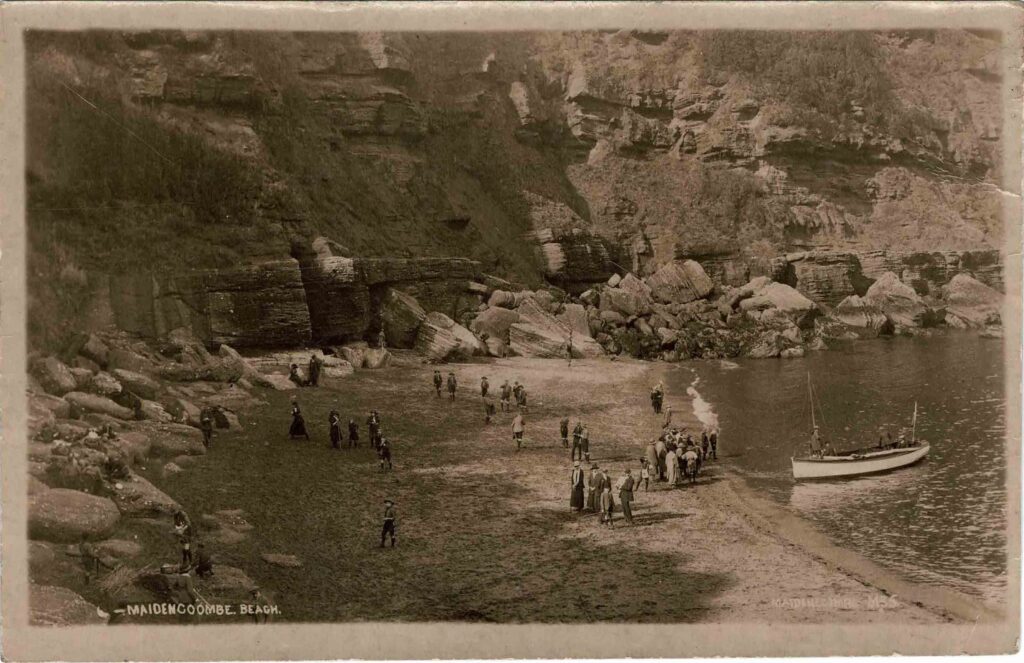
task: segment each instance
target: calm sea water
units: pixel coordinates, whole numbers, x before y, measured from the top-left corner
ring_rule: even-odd
[[[849,344],[844,350],[813,353],[802,359],[696,363],[675,367],[667,385],[678,393],[693,385],[721,421],[723,452],[753,486],[807,518],[838,542],[916,581],[940,584],[999,603],[1005,600],[1007,561],[1006,549],[1005,398],[1002,342],[963,333],[915,339],[889,339]],[[921,464],[882,475],[828,482],[793,482],[789,457],[801,454],[810,431],[808,372],[821,405],[818,422],[839,450],[876,443],[879,430],[889,427],[895,437],[901,427],[910,427],[915,400],[918,404],[917,436],[931,443],[930,456]]]

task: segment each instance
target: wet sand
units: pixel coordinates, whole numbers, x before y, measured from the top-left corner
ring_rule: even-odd
[[[315,442],[287,441],[289,393],[267,393],[268,406],[243,417],[244,431],[218,439],[200,465],[161,483],[194,514],[241,508],[255,527],[243,541],[213,542],[215,559],[244,569],[274,595],[288,621],[385,620],[449,620],[519,622],[593,622],[933,623],[993,618],[997,615],[963,596],[907,583],[852,552],[834,547],[822,534],[750,490],[728,467],[728,431],[723,432],[719,461],[707,464],[698,484],[672,489],[654,482],[649,492],[637,491],[633,526],[626,526],[619,512],[613,528],[600,527],[594,515],[569,510],[569,451],[562,448],[557,426],[563,415],[590,426],[592,461],[610,470],[614,482],[628,466],[636,473],[644,443],[659,433],[663,417],[652,414],[648,394],[664,365],[603,359],[573,362],[521,358],[437,367],[457,374],[461,385],[456,402],[436,398],[429,380],[434,368],[400,353],[397,365],[297,392]],[[518,380],[527,386],[526,445],[518,452],[511,438],[511,414],[500,413],[486,426],[478,379],[487,374],[495,401],[502,379]],[[385,433],[394,440],[395,471],[382,475],[366,442],[365,418],[371,407],[382,411]],[[363,448],[336,452],[327,447],[326,416],[332,406],[359,421]],[[377,547],[383,498],[398,501],[400,547],[382,551]],[[699,429],[689,394],[667,393],[675,423]],[[285,570],[260,561],[264,552],[296,554],[304,566]]]

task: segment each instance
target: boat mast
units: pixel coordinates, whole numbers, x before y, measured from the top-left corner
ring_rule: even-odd
[[[814,407],[813,390],[812,390],[810,373],[808,371],[808,386],[810,406],[812,423],[812,431],[816,426],[816,424],[814,411]]]
[[[912,422],[912,443],[916,443],[916,429],[917,407],[917,402],[915,401],[913,417]]]

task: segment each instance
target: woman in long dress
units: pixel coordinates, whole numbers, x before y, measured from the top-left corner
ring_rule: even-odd
[[[679,466],[675,450],[668,450],[665,459],[668,483],[673,486],[676,485],[678,468]]]
[[[584,506],[584,497],[585,477],[579,461],[575,461],[571,475],[571,486],[570,507],[577,512],[581,511]]]
[[[300,437],[304,437],[308,441],[310,438],[306,429],[303,417],[297,401],[292,401],[292,415],[293,419],[289,431],[289,435],[292,439]]]

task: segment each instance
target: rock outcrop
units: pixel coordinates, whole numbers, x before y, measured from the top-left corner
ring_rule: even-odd
[[[109,499],[69,489],[56,488],[29,496],[28,507],[29,536],[36,538],[58,542],[66,542],[77,543],[84,538],[97,539],[103,538],[111,532],[120,518],[120,512],[115,504]]]
[[[883,312],[877,307],[865,301],[856,295],[851,295],[841,301],[831,313],[832,318],[847,326],[863,330],[869,334],[876,335],[892,331],[892,324]]]
[[[426,312],[414,297],[393,288],[388,290],[381,305],[381,318],[388,345],[399,348],[410,348],[414,346],[419,327],[426,316]]]
[[[1001,313],[1005,298],[1003,294],[965,274],[957,274],[942,290],[946,306],[946,315],[945,320],[948,325],[958,327],[984,327],[1001,323]]]
[[[486,347],[467,329],[442,313],[432,312],[427,314],[420,326],[415,346],[416,350],[425,357],[435,361],[444,361],[452,359],[465,359],[475,355],[482,355],[486,353]]]

